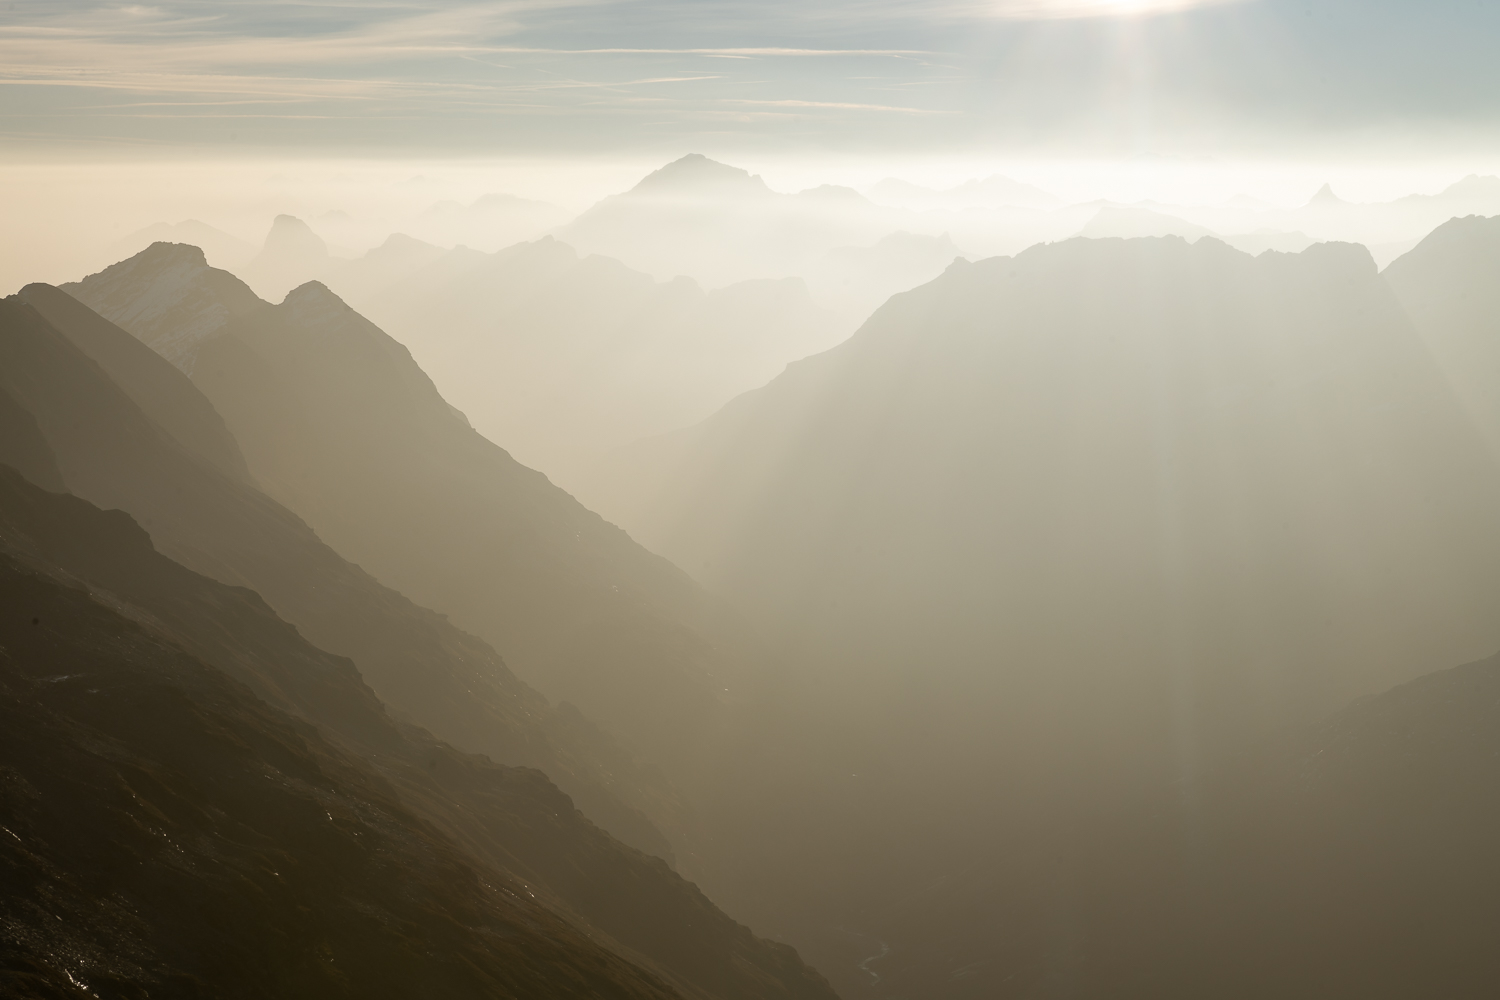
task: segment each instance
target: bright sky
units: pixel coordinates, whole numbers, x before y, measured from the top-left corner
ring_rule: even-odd
[[[734,154],[1093,156],[1397,155],[1494,149],[1500,106],[1500,7],[1492,0],[685,0],[491,0],[480,2],[165,0],[144,5],[65,0],[0,0],[0,129],[10,156],[63,143],[79,150],[278,150],[415,156],[635,154],[654,160],[691,149]]]
[[[151,223],[195,217],[257,242],[277,212],[313,219],[333,209],[396,226],[436,201],[506,191],[578,211],[680,155],[696,151],[753,171],[784,192],[832,182],[864,190],[888,175],[939,187],[1002,172],[1075,202],[1101,198],[1204,204],[1243,194],[1286,206],[1301,204],[1327,180],[1347,199],[1373,201],[1439,190],[1470,173],[1500,174],[1500,3],[1495,0],[442,0],[171,0],[136,4],[87,0],[0,0],[0,191],[0,231],[29,235],[0,246],[0,285],[78,277],[83,254]]]

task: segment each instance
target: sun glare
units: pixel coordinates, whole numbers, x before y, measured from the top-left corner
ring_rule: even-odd
[[[1066,20],[1092,18],[1111,18],[1155,15],[1238,2],[1238,0],[1000,0],[996,8],[998,15],[1004,18],[1022,20]]]

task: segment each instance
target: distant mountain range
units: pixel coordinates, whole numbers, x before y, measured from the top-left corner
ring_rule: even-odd
[[[706,292],[690,278],[660,283],[609,258],[579,255],[572,247],[549,238],[488,254],[467,250],[447,251],[394,238],[382,248],[328,272],[327,285],[404,344],[449,399],[489,438],[505,441],[516,457],[569,488],[608,449],[701,420],[738,394],[762,385],[791,361],[831,346],[849,332],[846,324],[815,303],[801,278],[749,281]]]

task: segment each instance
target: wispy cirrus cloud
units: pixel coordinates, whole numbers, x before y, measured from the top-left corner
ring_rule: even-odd
[[[174,0],[132,5],[104,0],[8,0],[0,5],[0,132],[12,118],[18,131],[85,137],[113,129],[101,120],[159,113],[161,141],[212,134],[202,123],[214,107],[225,117],[328,116],[331,120],[414,121],[408,129],[363,130],[356,141],[407,144],[635,141],[641,107],[669,107],[680,122],[737,108],[748,120],[785,114],[876,143],[1042,142],[1064,133],[1134,150],[1154,145],[1169,131],[1222,132],[1230,115],[1313,130],[1423,116],[1491,124],[1500,98],[1500,5],[1448,0],[1412,5],[1343,0],[948,0]],[[355,141],[356,128],[276,132],[268,126],[253,133],[267,141]],[[442,123],[472,114],[500,117],[512,111],[525,117],[511,130],[478,131]],[[171,130],[173,114],[200,120],[192,129]]]

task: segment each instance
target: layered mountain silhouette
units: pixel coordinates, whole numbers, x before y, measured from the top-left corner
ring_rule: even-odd
[[[395,239],[328,276],[327,285],[409,348],[422,368],[485,436],[500,442],[520,460],[569,487],[602,452],[642,437],[696,423],[742,392],[762,385],[792,361],[832,346],[847,329],[811,299],[801,279],[750,281],[707,292],[689,278],[662,283],[606,257],[581,257],[571,247],[549,238],[488,254],[465,250],[439,251]]]
[[[200,247],[214,266],[233,270],[243,267],[257,255],[255,245],[198,220],[190,219],[175,224],[157,223],[134,232],[109,246],[104,263],[116,261],[136,254],[157,242],[182,242]]]
[[[818,188],[795,194],[773,192],[758,175],[692,153],[652,173],[628,191],[606,198],[554,232],[557,238],[585,253],[610,257],[664,280],[687,274],[711,288],[753,278],[779,278],[803,274],[829,250],[840,246],[869,244],[891,232],[906,229],[906,213],[873,204],[851,190]]]
[[[892,299],[848,343],[800,363],[699,426],[628,448],[592,496],[598,508],[760,623],[796,668],[812,725],[799,738],[802,758],[827,764],[803,799],[804,860],[775,892],[806,917],[798,944],[825,968],[863,959],[824,927],[854,928],[873,879],[892,892],[965,877],[997,844],[1046,842],[1082,802],[1107,801],[1204,772],[1271,733],[1444,663],[1467,662],[1499,646],[1500,484],[1495,463],[1363,247],[1328,244],[1252,258],[1213,239],[1074,240],[974,264],[957,262],[937,281]]]
[[[1281,664],[1275,671],[1325,670],[1333,691],[1348,692],[1340,662],[1365,679],[1384,661],[1393,680],[1444,641],[1455,663],[1493,639],[1480,594],[1494,586],[1498,538],[1486,512],[1497,487],[1492,464],[1363,247],[1329,244],[1253,258],[1206,238],[1193,245],[1170,239],[1070,241],[972,265],[958,262],[939,280],[892,300],[849,343],[799,364],[697,428],[644,444],[622,464],[620,506],[604,508],[649,544],[771,627],[791,646],[858,648],[896,661],[972,646],[971,660],[1020,651],[1040,663],[1082,662],[1112,646],[1111,659],[1172,660]],[[1057,616],[1081,614],[1095,622],[1087,633],[1064,637]],[[1362,595],[1345,606],[1310,608],[1327,593]]]
[[[741,694],[735,669],[751,655],[730,616],[683,574],[476,432],[440,395],[406,350],[316,282],[297,288],[278,306],[260,302],[230,275],[208,268],[194,248],[161,245],[66,289],[152,346],[188,342],[171,329],[133,322],[147,303],[218,301],[229,321],[192,342],[191,377],[227,422],[260,486],[303,519],[336,551],[419,604],[449,615],[454,625],[493,644],[519,674],[550,698],[575,705],[648,761],[670,768],[705,765],[700,743],[715,732],[721,704]],[[373,637],[309,632],[315,643],[355,658],[381,697],[461,747],[479,749],[474,734],[414,709],[436,692],[385,686],[390,673],[365,663]],[[300,626],[307,617],[302,596],[258,582],[270,604]],[[671,806],[643,785],[631,803],[671,826]]]
[[[278,299],[284,296],[290,289],[326,272],[334,260],[325,241],[304,221],[294,216],[283,214],[275,218],[258,254],[238,271],[259,294]]]
[[[488,253],[462,246],[448,250],[399,233],[355,260],[332,257],[309,227],[293,217],[282,216],[255,261],[236,271],[250,287],[274,301],[308,280],[318,280],[406,346],[448,399],[463,410],[481,434],[504,444],[519,460],[571,488],[602,452],[638,438],[698,422],[740,393],[765,383],[788,363],[836,344],[880,301],[895,289],[909,287],[938,273],[925,260],[907,263],[908,253],[865,262],[842,260],[837,274],[818,272],[816,302],[801,278],[744,281],[708,292],[688,277],[662,282],[609,258],[583,255],[549,237]]]
[[[1500,737],[1500,413],[1492,399],[1500,229],[1476,216],[1446,223],[1380,274],[1386,248],[1304,242],[1340,225],[1394,232],[1450,203],[1491,197],[1482,177],[1431,198],[1368,207],[1321,195],[1305,208],[1017,207],[1011,181],[968,186],[987,220],[1085,229],[1085,237],[970,263],[967,231],[932,235],[950,210],[887,210],[835,185],[782,195],[747,171],[688,156],[585,215],[579,231],[689,258],[729,272],[793,247],[809,281],[764,278],[709,291],[547,238],[489,253],[395,237],[359,260],[341,260],[297,218],[277,220],[250,286],[190,246],[160,243],[65,288],[33,284],[0,303],[0,992],[10,996],[442,996],[763,998],[1324,997],[1487,997],[1496,978]],[[891,299],[847,342],[783,368],[795,347],[827,336],[813,299],[869,302],[918,273],[935,279]],[[573,498],[529,461],[574,447]],[[1246,217],[1266,228],[1222,241]]]
[[[671,846],[640,810],[646,807],[659,817],[675,814],[675,796],[666,786],[637,772],[626,754],[572,710],[554,710],[542,695],[517,679],[490,646],[381,584],[333,551],[297,516],[187,447],[146,415],[111,375],[174,388],[172,375],[158,370],[150,383],[140,373],[171,366],[132,337],[47,286],[28,286],[22,296],[0,302],[0,388],[32,418],[68,491],[102,506],[126,510],[146,528],[161,551],[213,579],[254,589],[319,647],[354,659],[367,682],[397,711],[467,750],[483,752],[503,762],[544,767],[599,822],[633,845],[670,859]],[[184,409],[169,415],[175,425],[213,409],[189,381],[175,385]],[[156,405],[170,409],[170,395],[162,395]],[[28,301],[41,302],[47,317]]]
[[[303,573],[313,628],[333,631],[365,602],[364,626],[397,643],[385,665],[440,701],[460,682],[481,742],[552,758],[549,767],[569,777],[567,754],[588,744],[549,737],[590,727],[578,716],[550,728],[548,703],[515,681],[487,648],[393,594],[344,564],[293,516],[199,458],[149,419],[108,376],[106,363],[139,360],[118,349],[93,360],[25,300],[0,301],[6,429],[17,428],[33,474],[135,509],[156,528],[150,536],[125,513],[40,489],[10,468],[0,469],[0,587],[5,588],[6,730],[4,821],[7,831],[5,989],[18,995],[299,995],[403,996],[428,988],[453,996],[832,997],[831,990],[786,947],[759,941],[658,860],[618,842],[583,816],[542,774],[464,754],[388,714],[353,661],[318,649],[251,590],[190,571],[156,550],[173,547],[241,585],[256,572],[287,593],[265,562],[282,560],[285,575]],[[598,774],[571,775],[607,807],[612,801]],[[429,646],[403,638],[425,615]],[[95,316],[90,334],[105,344],[107,324]],[[62,294],[32,286],[28,300]]]
[[[1192,242],[1204,237],[1213,237],[1253,256],[1268,250],[1283,252],[1301,252],[1315,241],[1301,232],[1279,232],[1268,230],[1222,236],[1207,228],[1169,214],[1139,207],[1104,205],[1077,235],[1088,238],[1132,238],[1178,236]]]
[[[0,849],[5,884],[0,913],[6,927],[0,989],[14,997],[127,996],[204,997],[301,996],[404,997],[436,989],[446,996],[669,997],[678,995],[664,981],[632,966],[539,905],[523,885],[484,868],[411,812],[373,772],[227,677],[76,586],[36,572],[0,552],[0,639],[4,645],[0,708],[6,838]]]
[[[883,204],[920,209],[981,207],[988,208],[1011,206],[1031,208],[1050,208],[1062,205],[1060,198],[1036,187],[1001,175],[992,176],[968,181],[948,189],[938,190],[895,178],[886,178],[875,185],[870,192],[872,199]]]
[[[492,252],[520,242],[535,240],[568,220],[569,214],[556,206],[543,202],[500,193],[492,193],[480,197],[468,205],[451,201],[439,202],[429,207],[407,230],[415,237],[448,246],[462,245]]]

